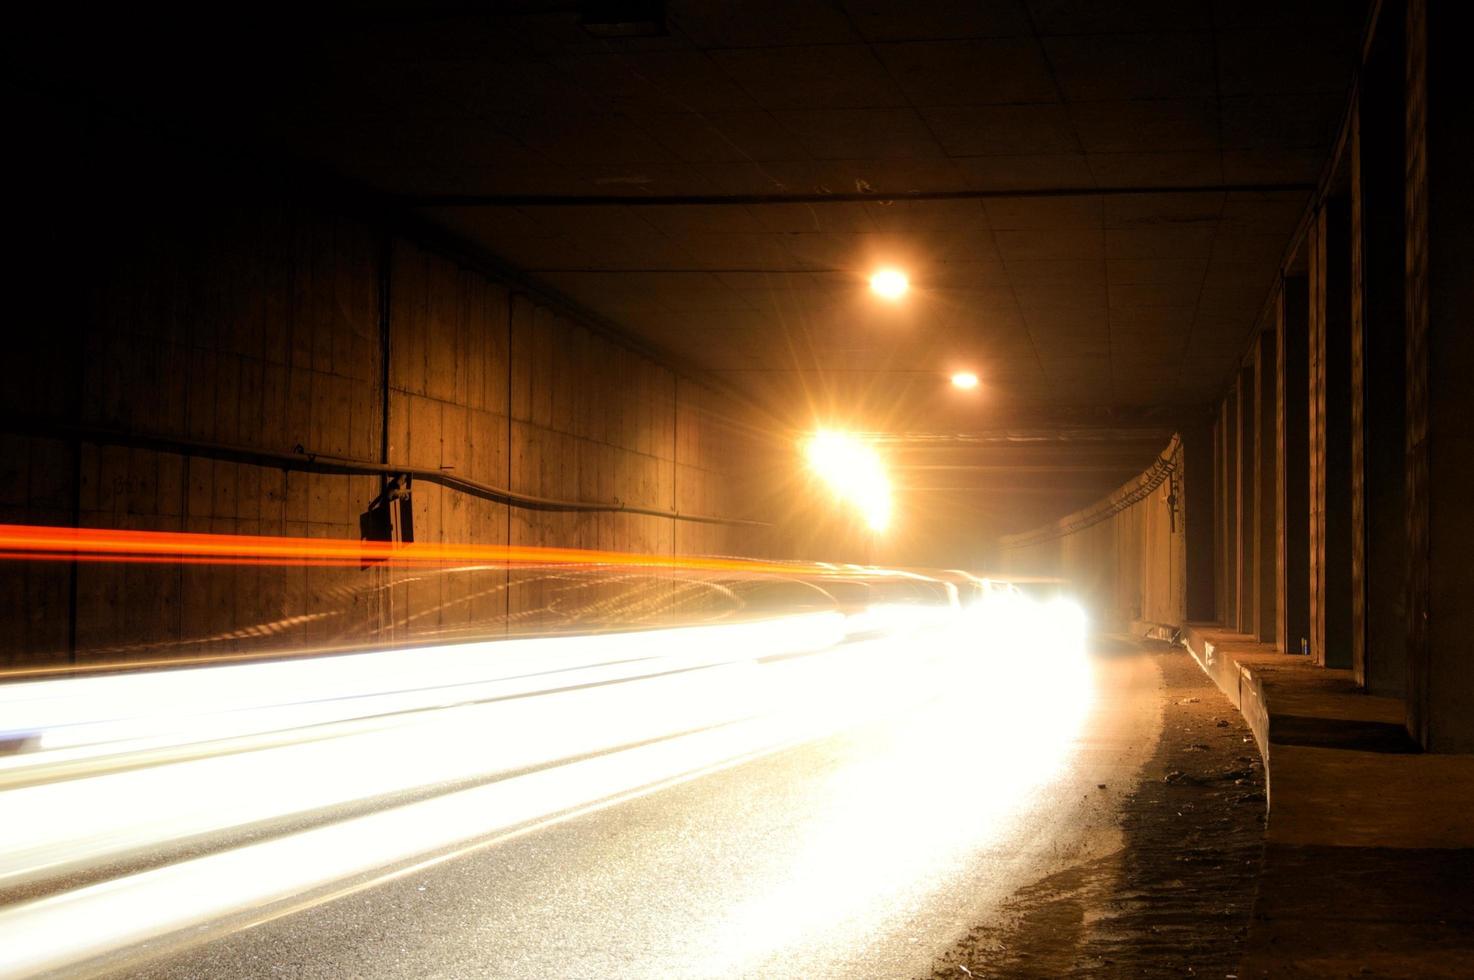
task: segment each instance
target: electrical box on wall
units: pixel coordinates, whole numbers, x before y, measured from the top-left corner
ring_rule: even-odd
[[[405,544],[413,542],[412,478],[404,474],[388,480],[379,494],[360,516],[361,540]],[[363,568],[377,562],[365,559]]]

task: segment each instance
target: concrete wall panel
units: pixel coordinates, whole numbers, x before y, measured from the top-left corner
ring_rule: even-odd
[[[78,313],[37,334],[23,356],[38,375],[5,396],[11,414],[135,434],[289,453],[298,451],[435,469],[528,494],[732,516],[758,517],[764,502],[745,495],[770,448],[759,439],[737,448],[727,432],[746,410],[545,306],[429,249],[348,218],[255,204],[203,220],[186,212],[136,215],[136,240],[85,243],[93,277],[76,288]],[[623,609],[650,620],[669,613],[673,593],[669,576],[620,583],[553,581],[543,572],[291,568],[11,563],[0,568],[0,665],[85,661],[468,635],[500,630],[558,628]],[[379,490],[378,477],[310,473],[113,443],[5,435],[0,520],[27,523],[357,539],[359,514]],[[667,555],[675,551],[762,554],[768,542],[747,530],[620,514],[570,514],[514,508],[421,481],[413,490],[417,540],[589,547]]]
[[[1068,533],[1053,534],[1039,541],[1019,544],[1003,539],[1004,568],[1011,574],[1060,577],[1066,581],[1062,591],[1084,605],[1097,628],[1122,630],[1139,621],[1177,626],[1186,621],[1185,532],[1180,505],[1193,491],[1184,478],[1184,458],[1181,443],[1174,443],[1171,474],[1143,496],[1125,492],[1131,483],[1107,499],[1118,502],[1107,517]],[[1211,489],[1205,485],[1196,491],[1204,498],[1211,498]],[[1060,527],[1071,524],[1076,514],[1061,520]]]

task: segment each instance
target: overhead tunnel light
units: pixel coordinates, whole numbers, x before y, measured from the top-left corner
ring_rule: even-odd
[[[951,377],[951,382],[954,387],[965,390],[969,390],[976,389],[979,385],[979,380],[976,374],[964,371],[955,373]]]
[[[840,500],[855,507],[860,513],[869,529],[876,532],[884,531],[889,524],[892,508],[890,483],[881,460],[874,448],[851,434],[822,429],[809,437],[803,449],[811,468],[831,489]]]
[[[909,279],[905,273],[895,268],[882,268],[874,273],[870,279],[870,288],[880,297],[889,301],[897,301],[906,294],[909,289]]]

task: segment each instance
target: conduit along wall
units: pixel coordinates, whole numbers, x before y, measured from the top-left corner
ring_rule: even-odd
[[[1129,630],[1134,624],[1176,626],[1185,621],[1185,545],[1184,502],[1186,493],[1182,443],[1176,435],[1150,468],[1101,500],[1048,525],[1000,539],[999,550],[1005,570],[1011,575],[1048,580],[1080,602],[1088,611],[1095,629]]]

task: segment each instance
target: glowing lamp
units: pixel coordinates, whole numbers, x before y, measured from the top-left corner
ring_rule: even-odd
[[[808,439],[805,450],[810,467],[841,501],[854,507],[872,531],[881,532],[889,525],[892,507],[890,483],[879,455],[866,443],[850,434],[822,429]]]
[[[899,300],[909,290],[909,280],[905,273],[897,269],[891,268],[885,268],[877,271],[870,277],[870,287],[878,296],[889,301]]]

